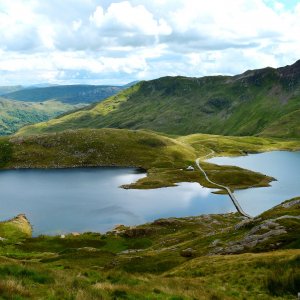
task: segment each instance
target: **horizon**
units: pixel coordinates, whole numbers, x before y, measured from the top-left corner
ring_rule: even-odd
[[[270,68],[277,69],[269,66],[265,66],[265,67],[258,69],[248,69],[243,71],[242,73],[229,75],[230,74],[208,74],[204,76],[196,77],[180,75],[167,75],[160,77],[156,78],[152,78],[145,80],[137,80],[129,82],[125,82],[124,84],[108,84],[110,83],[104,84],[100,84],[78,83],[71,83],[65,84],[61,83],[53,84],[45,82],[37,83],[33,83],[29,85],[16,84],[14,85],[7,85],[7,87],[19,86],[23,88],[33,88],[31,89],[38,88],[44,88],[60,86],[113,86],[118,86],[120,87],[141,82],[142,81],[148,81],[157,80],[166,77],[177,77],[196,78],[200,78],[214,76],[230,76],[232,77],[237,76],[249,71]],[[279,68],[286,67],[296,64],[300,59],[299,59],[294,62],[290,64],[282,66],[277,67]],[[0,87],[5,87],[3,86],[0,85]]]
[[[218,75],[236,75],[250,69],[260,69],[268,66],[274,68],[292,64],[297,61],[300,48],[300,42],[297,37],[300,30],[300,3],[296,1],[280,0],[254,0],[250,2],[245,0],[223,2],[216,0],[208,1],[177,0],[154,0],[150,3],[144,0],[123,1],[119,0],[59,1],[18,0],[14,1],[2,0],[0,6],[0,35],[2,42],[0,48],[0,64],[1,86],[10,86],[19,85],[28,86],[40,84],[75,85],[81,84],[96,85],[123,85],[133,81],[150,80],[168,76],[200,77]]]

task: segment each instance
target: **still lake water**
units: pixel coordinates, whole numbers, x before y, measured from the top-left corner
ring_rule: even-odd
[[[243,190],[239,190],[234,192],[235,195],[243,209],[250,215],[255,216],[263,212],[284,201],[300,195],[300,152],[276,151],[257,154],[251,154],[247,156],[235,157],[217,157],[206,160],[209,162],[221,165],[232,165],[237,166],[262,173],[278,179],[275,181],[271,182],[271,187],[259,188],[254,188]]]
[[[24,212],[34,227],[34,235],[45,234],[56,234],[75,231],[79,232],[90,231],[104,232],[111,229],[117,224],[133,225],[140,224],[160,218],[167,217],[175,217],[192,216],[211,213],[223,213],[236,211],[228,196],[211,194],[212,189],[203,188],[197,183],[182,183],[177,187],[165,188],[150,190],[126,190],[118,187],[121,185],[131,183],[145,176],[134,169],[128,168],[80,168],[76,169],[36,170],[18,170],[0,171],[0,220],[7,219]]]
[[[131,168],[79,168],[77,169],[36,170],[18,170],[0,171],[0,220],[8,219],[20,213],[25,213],[34,227],[34,235],[45,234],[57,234],[75,231],[79,232],[90,231],[104,232],[113,228],[116,224],[135,225],[166,217],[174,217],[193,216],[202,214],[236,212],[235,208],[227,195],[220,195],[212,194],[213,189],[203,188],[197,183],[182,183],[175,187],[150,190],[126,190],[118,187],[122,185],[132,183],[145,176]],[[235,194],[241,205],[246,212],[254,216],[278,204],[283,201],[300,195],[300,152],[275,151],[266,153],[231,158],[225,157],[218,157],[207,160],[211,162],[224,165],[234,165],[260,172],[275,177],[278,181],[271,182],[271,187],[261,188],[254,188],[236,191]]]

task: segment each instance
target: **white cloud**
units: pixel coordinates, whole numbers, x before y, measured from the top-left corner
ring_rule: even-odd
[[[156,20],[153,15],[142,5],[133,6],[127,1],[117,3],[112,3],[108,8],[106,12],[101,6],[97,6],[95,12],[90,16],[89,20],[93,23],[99,28],[104,29],[104,34],[108,32],[116,32],[119,34],[126,33],[129,35],[134,35],[138,33],[148,35],[159,35],[170,34],[172,30],[165,20],[162,18]]]
[[[51,81],[72,82],[76,81],[121,83],[136,79],[147,79],[167,75],[201,76],[211,74],[234,74],[249,69],[263,67],[269,65],[274,67],[292,63],[299,58],[300,44],[298,37],[300,30],[300,3],[293,8],[285,1],[275,0],[209,0],[154,0],[150,1],[142,0],[125,1],[121,0],[47,0],[43,1],[33,0],[0,0],[0,72],[2,84],[17,83],[24,81]],[[25,77],[26,71],[31,73]]]

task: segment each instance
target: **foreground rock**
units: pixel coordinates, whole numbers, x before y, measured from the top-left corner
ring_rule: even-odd
[[[15,217],[11,219],[6,221],[0,222],[0,236],[5,239],[10,240],[16,240],[20,238],[27,238],[32,236],[32,227],[29,221],[25,215],[26,214],[20,214]]]

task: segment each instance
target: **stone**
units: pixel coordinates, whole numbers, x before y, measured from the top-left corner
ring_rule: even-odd
[[[299,204],[300,206],[300,199],[295,199],[297,200],[290,201],[286,203],[282,204],[282,207],[286,208],[290,208],[291,207]]]
[[[214,240],[211,244],[211,247],[215,247],[220,243],[220,239],[218,239]]]
[[[183,250],[180,252],[180,255],[183,257],[193,257],[196,251],[195,250],[191,248],[188,248]]]

